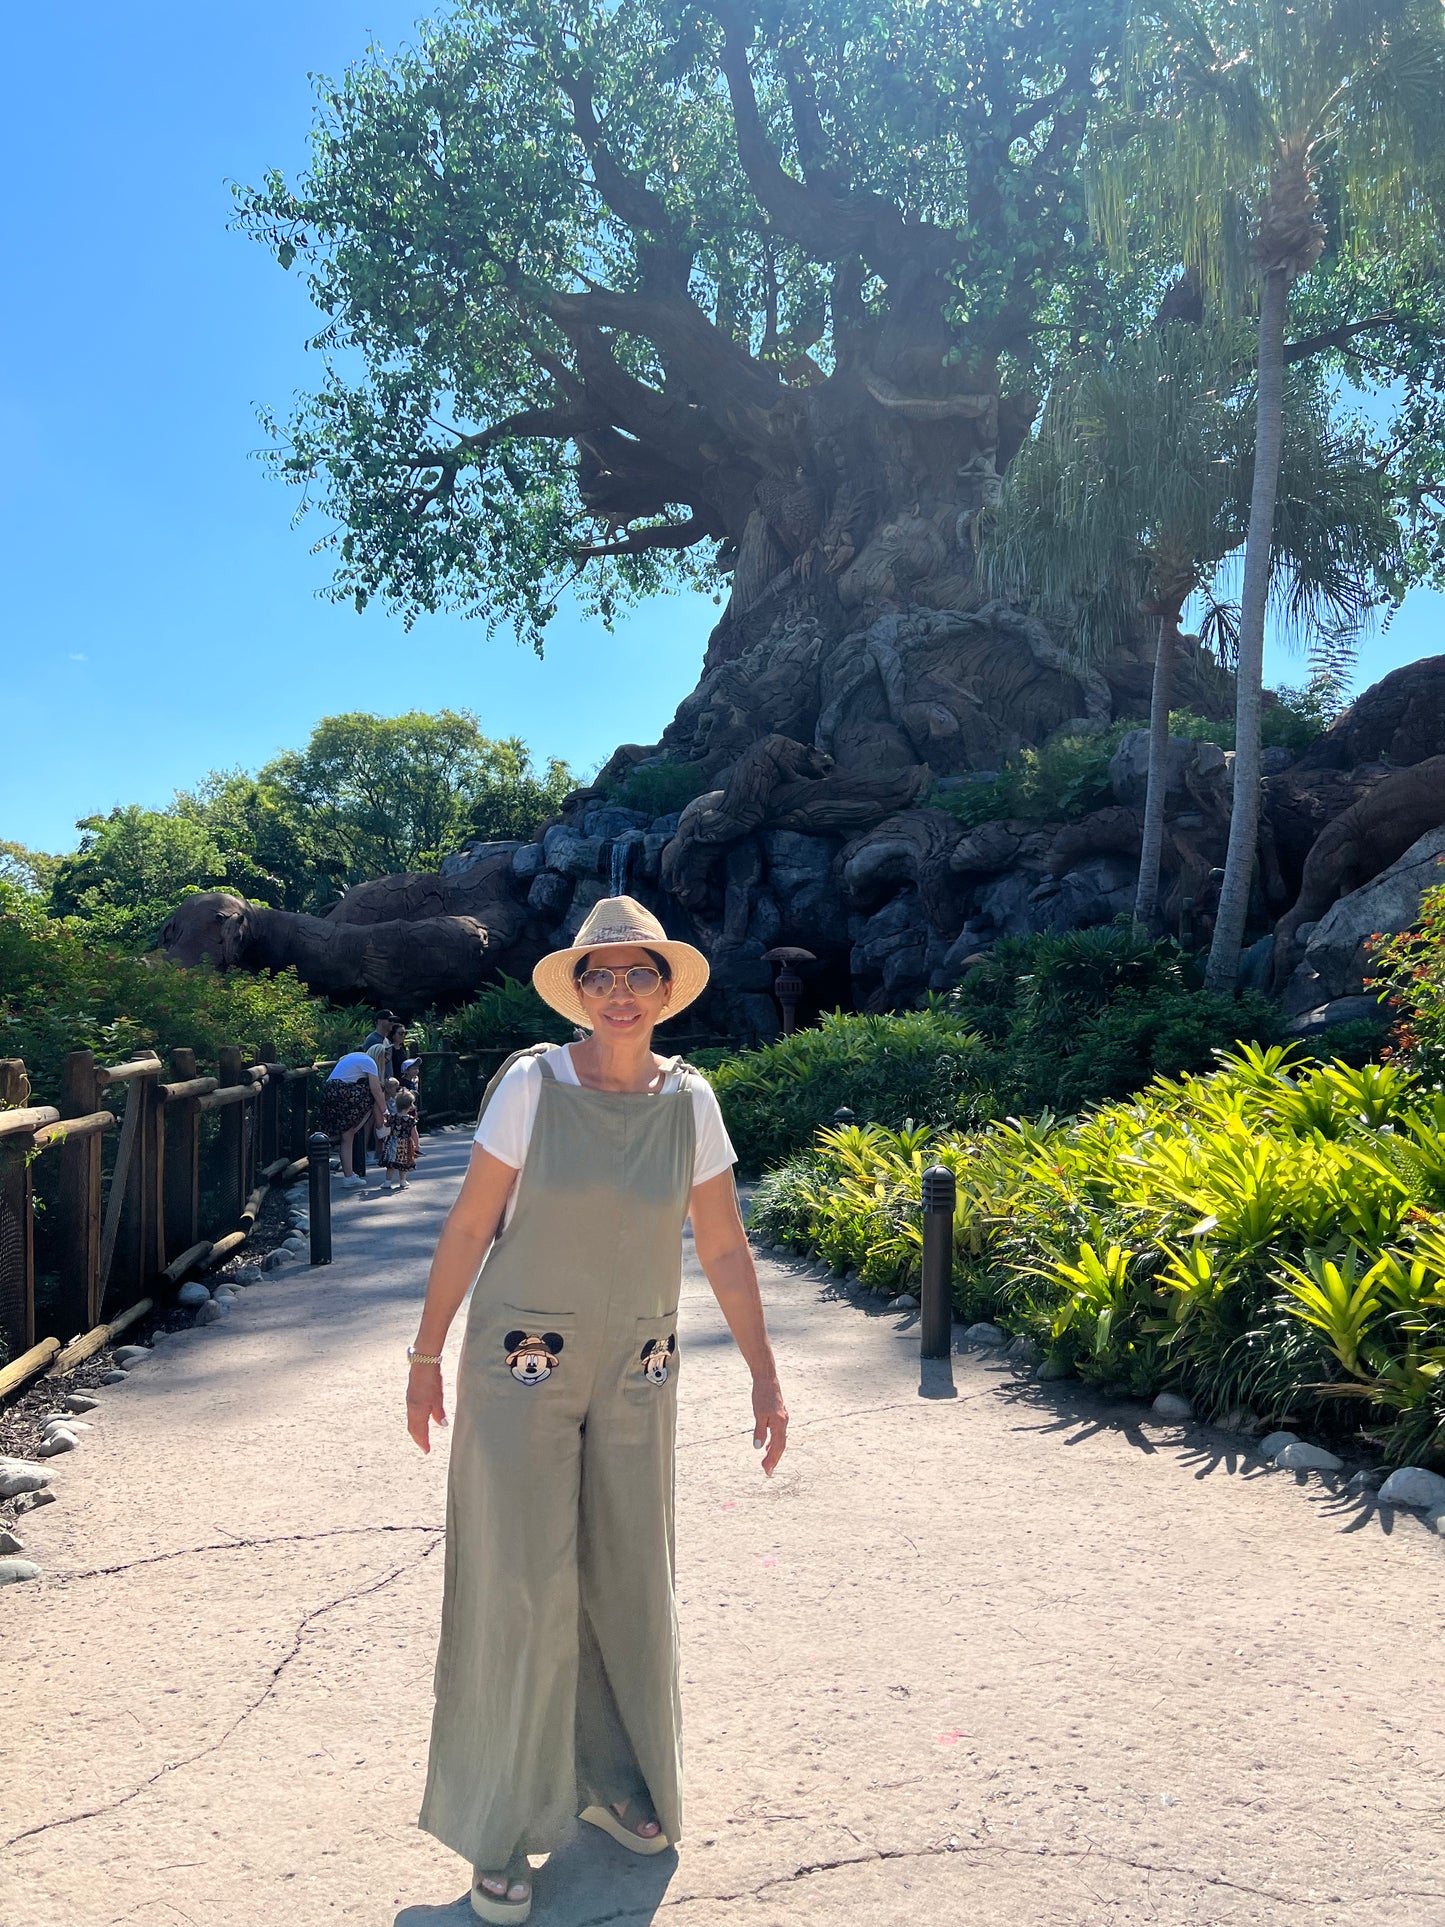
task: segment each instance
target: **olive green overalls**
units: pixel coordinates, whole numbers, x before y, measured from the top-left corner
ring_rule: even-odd
[[[514,1851],[552,1852],[582,1807],[648,1796],[669,1840],[681,1838],[678,1648],[674,1590],[674,1449],[681,1244],[694,1171],[693,1073],[677,1059],[679,1089],[655,1095],[595,1091],[561,1083],[541,1054],[542,1089],[511,1221],[493,1247],[474,1289],[458,1369],[448,1495],[445,1589],[428,1778],[419,1824],[481,1869],[504,1868]]]

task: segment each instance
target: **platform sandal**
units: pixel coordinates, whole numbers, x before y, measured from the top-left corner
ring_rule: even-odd
[[[580,1820],[605,1832],[626,1849],[635,1854],[649,1856],[665,1851],[671,1844],[661,1827],[655,1836],[642,1836],[629,1827],[611,1806],[593,1805],[582,1810],[579,1816]],[[624,1805],[624,1814],[631,1811],[636,1803],[629,1799]],[[649,1812],[639,1817],[656,1819],[656,1815]]]
[[[528,1920],[531,1911],[533,1874],[526,1853],[518,1850],[502,1870],[474,1869],[470,1897],[472,1910],[481,1919],[500,1927],[519,1927]],[[504,1882],[503,1894],[498,1895],[487,1892],[482,1885],[483,1879]],[[527,1892],[523,1899],[510,1899],[510,1889],[517,1884],[526,1884]]]

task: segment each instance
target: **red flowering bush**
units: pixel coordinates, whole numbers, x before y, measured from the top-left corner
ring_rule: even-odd
[[[1387,996],[1394,1023],[1390,1043],[1384,1054],[1402,1061],[1433,1084],[1445,1085],[1445,887],[1444,883],[1424,893],[1417,923],[1411,930],[1392,936],[1377,936],[1371,940],[1371,959],[1375,974],[1366,984]]]

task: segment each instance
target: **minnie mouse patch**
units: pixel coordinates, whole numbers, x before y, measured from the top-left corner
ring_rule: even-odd
[[[651,1383],[660,1386],[667,1382],[670,1362],[676,1351],[676,1334],[671,1334],[664,1340],[659,1338],[649,1339],[644,1345],[641,1352],[641,1364],[644,1377]]]
[[[523,1385],[536,1386],[546,1381],[557,1368],[564,1341],[559,1333],[530,1334],[519,1328],[508,1333],[504,1339],[505,1361],[513,1377]]]

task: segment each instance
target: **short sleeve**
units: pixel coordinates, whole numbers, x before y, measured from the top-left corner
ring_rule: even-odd
[[[718,1175],[736,1162],[737,1155],[728,1135],[716,1095],[705,1079],[698,1075],[693,1079],[693,1094],[695,1125],[694,1185],[705,1182]]]
[[[540,1094],[541,1074],[535,1059],[523,1058],[509,1069],[493,1093],[475,1132],[475,1142],[501,1161],[518,1170],[524,1165]]]

